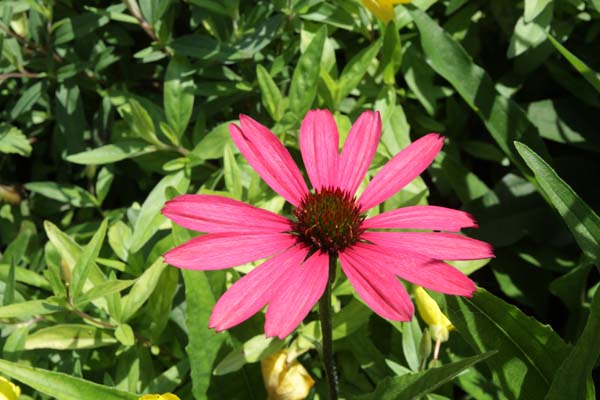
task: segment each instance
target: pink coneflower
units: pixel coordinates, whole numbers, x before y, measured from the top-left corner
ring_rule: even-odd
[[[493,257],[490,244],[456,234],[461,228],[478,226],[466,212],[435,206],[412,206],[389,211],[367,219],[365,213],[396,193],[428,167],[443,146],[443,136],[429,134],[416,141],[392,158],[376,175],[357,199],[355,194],[366,173],[378,146],[381,130],[380,113],[364,112],[352,126],[341,154],[338,150],[339,134],[331,113],[326,110],[309,111],[300,127],[300,147],[305,167],[314,190],[309,190],[301,173],[287,150],[269,129],[247,116],[240,115],[240,126],[231,123],[230,130],[234,142],[249,163],[269,186],[294,206],[293,217],[287,218],[242,202],[214,195],[182,195],[168,202],[162,213],[183,227],[206,233],[164,254],[169,264],[185,269],[212,270],[227,268],[266,258],[267,260],[232,285],[216,304],[210,319],[210,327],[222,331],[243,322],[267,305],[265,335],[284,338],[296,328],[323,294],[328,281],[330,258],[339,258],[343,271],[364,302],[378,314],[388,320],[405,321],[412,319],[414,307],[404,286],[397,277],[432,290],[452,295],[471,296],[475,289],[474,283],[462,273],[442,260],[467,260]],[[397,231],[400,229],[433,230],[437,232]]]

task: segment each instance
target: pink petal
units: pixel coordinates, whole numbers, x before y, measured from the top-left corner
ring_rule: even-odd
[[[492,247],[487,243],[456,234],[432,232],[363,232],[361,238],[374,244],[382,246],[398,252],[413,254],[417,254],[436,259],[443,260],[467,260],[489,258],[494,256]]]
[[[281,340],[291,333],[307,315],[322,295],[328,280],[329,262],[329,256],[320,252],[316,252],[306,261],[289,272],[282,280],[282,284],[269,303],[266,315],[265,332],[266,336],[278,336]]]
[[[311,110],[306,115],[302,123],[300,130],[300,147],[305,167],[312,184],[314,188],[318,190],[324,187],[333,187],[336,183],[337,177],[339,136],[337,127],[332,115],[328,110]]]
[[[246,320],[263,308],[279,291],[279,287],[292,275],[302,262],[307,253],[306,249],[296,246],[268,260],[234,283],[216,303],[209,321],[209,326],[219,331],[225,330]]]
[[[397,209],[382,213],[374,217],[366,219],[361,226],[366,229],[426,229],[458,232],[461,228],[470,227],[478,227],[471,215],[462,211],[442,207],[432,206],[411,206]]]
[[[475,284],[465,275],[455,268],[441,261],[421,256],[401,253],[376,245],[363,243],[359,243],[343,252],[360,264],[370,264],[374,268],[385,269],[403,279],[413,283],[441,293],[465,296],[471,296],[476,289]]]
[[[370,308],[375,312],[384,318],[397,321],[407,321],[412,318],[414,311],[414,307],[406,290],[401,282],[391,273],[385,269],[378,268],[374,268],[371,262],[363,263],[348,254],[346,250],[339,254],[342,268],[355,290]]]
[[[442,147],[444,138],[436,134],[429,134],[412,143],[391,159],[377,174],[369,184],[358,201],[362,211],[367,210],[386,200],[400,190],[411,181],[423,172],[431,163]]]
[[[183,244],[171,250],[164,255],[165,262],[180,268],[196,270],[213,270],[226,268],[243,264],[271,256],[284,250],[296,243],[296,238],[290,234],[284,233],[265,233],[251,234],[213,233],[194,238]]]
[[[338,182],[337,186],[341,189],[347,191],[352,197],[355,193],[365,175],[376,151],[381,133],[381,119],[378,112],[367,111],[362,113],[352,126],[345,143],[340,157],[338,173]]]
[[[304,196],[308,193],[308,189],[297,166],[288,151],[270,130],[248,116],[240,115],[241,129],[233,124],[229,125],[230,132],[234,142],[249,163],[269,186],[293,205],[298,206]]]
[[[268,232],[272,233],[289,231],[291,229],[289,220],[269,211],[261,209],[239,201],[216,195],[205,195],[189,194],[179,196],[167,202],[161,213],[178,224],[186,228],[202,232],[217,233],[259,233]]]

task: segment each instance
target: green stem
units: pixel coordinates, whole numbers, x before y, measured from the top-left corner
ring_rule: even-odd
[[[319,302],[319,311],[322,335],[322,355],[327,379],[329,387],[329,396],[330,400],[337,400],[338,396],[337,377],[333,354],[332,321],[331,292],[331,286],[335,279],[337,260],[336,256],[330,255],[329,264],[329,277],[325,291]]]

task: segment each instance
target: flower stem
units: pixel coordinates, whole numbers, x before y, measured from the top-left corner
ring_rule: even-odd
[[[322,355],[327,379],[329,387],[329,396],[330,400],[338,400],[338,392],[337,377],[333,354],[332,321],[331,287],[335,279],[335,275],[337,262],[337,257],[330,255],[329,264],[329,279],[327,283],[325,291],[319,302],[319,311],[322,335]]]

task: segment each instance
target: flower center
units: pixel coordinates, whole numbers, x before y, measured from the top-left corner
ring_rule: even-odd
[[[362,232],[361,225],[365,217],[361,213],[354,199],[338,188],[324,188],[317,192],[308,194],[294,211],[296,221],[292,222],[293,231],[298,237],[298,241],[308,246],[314,251],[318,250],[332,254],[335,254],[358,241]]]

